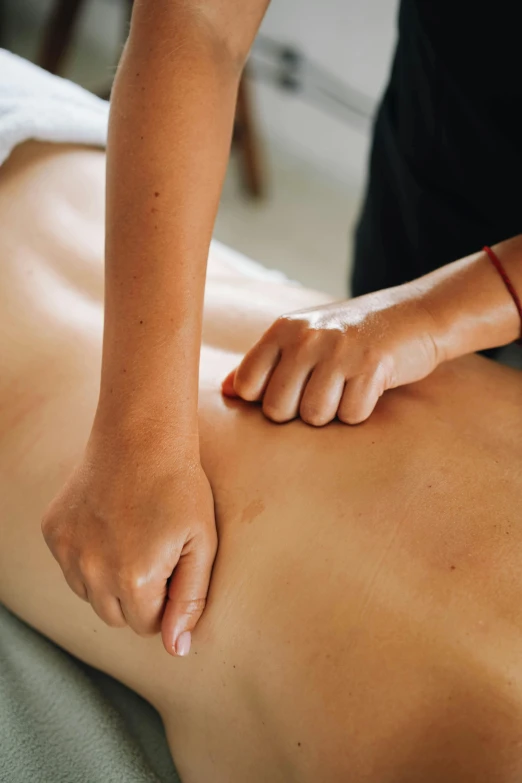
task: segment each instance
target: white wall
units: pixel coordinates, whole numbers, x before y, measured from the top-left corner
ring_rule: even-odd
[[[272,0],[261,31],[280,41],[293,44],[337,77],[376,100],[385,85],[395,39],[395,22],[398,0]],[[343,180],[362,177],[366,162],[368,142],[367,133],[348,126],[340,120],[300,100],[298,96],[278,92],[269,86],[259,85],[257,92],[260,114],[269,134],[288,146],[295,152],[315,160],[318,165]]]
[[[261,28],[264,33],[279,41],[296,45],[305,54],[354,87],[376,100],[384,85],[394,42],[395,19],[398,0],[273,0]],[[360,182],[365,166],[368,142],[367,133],[353,128],[338,119],[286,92],[280,92],[263,83],[256,86],[256,102],[265,134],[298,155],[302,155],[340,179]],[[72,61],[69,76],[80,79],[87,87],[96,88],[108,74],[118,52],[118,40],[121,33],[123,0],[89,0],[81,24],[81,38],[90,45]],[[53,0],[6,0],[8,16],[13,16],[18,29],[23,24],[27,29],[24,55],[34,55],[36,41]]]
[[[296,44],[307,54],[317,60],[335,75],[373,96],[377,96],[385,79],[394,37],[395,19],[397,11],[397,0],[273,0],[260,30],[266,34],[283,41]]]

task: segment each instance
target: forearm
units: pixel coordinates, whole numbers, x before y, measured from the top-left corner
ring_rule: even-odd
[[[516,306],[501,277],[485,253],[481,251],[470,256],[447,265],[410,284],[420,292],[422,300],[433,317],[435,339],[442,361],[473,352],[507,344],[521,336],[521,322]],[[522,235],[500,243],[493,248],[500,260],[516,291],[522,296]]]
[[[106,302],[102,379],[98,419],[145,418],[162,426],[167,422],[182,435],[197,432],[197,384],[202,305],[207,254],[228,156],[240,68],[204,26],[179,18],[176,28],[158,35],[163,19],[149,7],[134,24],[116,79],[112,101],[107,159]]]

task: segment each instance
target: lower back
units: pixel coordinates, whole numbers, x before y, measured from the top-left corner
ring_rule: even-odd
[[[454,363],[421,384],[387,394],[370,420],[357,428],[334,424],[318,431],[296,422],[282,427],[268,423],[256,407],[221,399],[219,383],[238,358],[228,352],[203,351],[200,398],[202,457],[215,493],[220,543],[207,612],[196,634],[186,676],[169,691],[169,668],[127,677],[128,683],[167,692],[162,711],[171,729],[173,749],[184,781],[317,781],[488,781],[520,779],[518,741],[520,726],[521,535],[517,517],[522,495],[519,434],[522,430],[522,385],[518,374],[476,358]],[[19,399],[2,375],[1,408],[10,420],[0,420],[1,496],[6,515],[40,515],[42,498],[56,492],[82,451],[96,403],[100,362],[101,299],[89,310],[85,284],[76,283],[86,307],[68,306],[67,285],[57,287],[49,299],[36,284],[22,283],[21,253],[26,253],[28,273],[34,266],[32,252],[38,249],[37,272],[59,257],[49,251],[54,222],[44,248],[23,248],[23,231],[15,243],[19,262],[2,266],[3,290],[9,293],[0,315],[10,332],[0,347],[1,359],[30,399]],[[254,331],[275,315],[263,303]],[[122,656],[115,654],[111,673],[121,677]],[[3,231],[0,258],[8,260],[7,234]],[[30,407],[15,410],[13,399]],[[227,310],[221,299],[216,317]],[[0,209],[6,215],[8,198]]]
[[[522,680],[519,659],[522,622],[522,532],[516,515],[522,499],[522,479],[516,468],[522,419],[520,375],[472,357],[440,369],[434,377],[413,387],[387,394],[368,423],[352,428],[339,424],[317,431],[298,423],[278,427],[265,421],[257,408],[223,401],[203,372],[202,399],[203,459],[215,493],[220,543],[207,613],[194,641],[211,647],[215,658],[205,692],[219,693],[212,731],[214,780],[379,781],[511,781],[520,776],[518,738],[522,725]],[[176,721],[177,736],[200,735],[213,711],[204,700],[181,730]],[[188,781],[204,779],[211,769],[206,767]],[[222,778],[217,774],[216,757],[223,760]],[[204,762],[191,759],[190,770]],[[215,373],[209,358],[208,379]]]

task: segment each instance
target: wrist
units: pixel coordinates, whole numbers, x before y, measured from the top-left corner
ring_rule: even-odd
[[[501,277],[485,253],[481,251],[443,267],[421,278],[413,283],[424,306],[431,314],[434,326],[433,335],[442,362],[470,353],[507,344],[520,337],[520,319],[513,301]],[[521,243],[513,240],[494,246],[508,269],[522,266]]]
[[[437,366],[455,357],[459,331],[459,315],[456,303],[442,293],[435,281],[422,279],[418,281],[414,281],[411,285],[416,289],[417,303],[426,317],[425,330],[433,345]]]
[[[400,285],[390,291],[393,295],[394,303],[402,307],[406,304],[405,316],[416,338],[421,340],[425,346],[426,352],[433,360],[433,369],[447,359],[447,333],[449,326],[447,314],[441,308],[439,298],[433,296],[433,285],[425,278],[421,278]]]
[[[169,357],[162,362],[152,362],[145,366],[139,358],[133,361],[130,348],[127,353],[131,354],[124,366],[114,365],[104,355],[104,365],[102,371],[99,396],[95,420],[97,426],[106,430],[116,430],[121,432],[148,431],[152,433],[174,432],[181,436],[198,431],[198,368],[189,368]],[[177,377],[170,367],[178,365],[179,371]]]
[[[117,406],[100,403],[97,408],[90,437],[90,447],[105,448],[107,443],[115,451],[119,450],[128,453],[141,452],[158,455],[164,452],[177,455],[180,459],[199,462],[199,433],[197,416],[177,416],[167,410],[166,406],[135,405],[130,407],[123,405]]]

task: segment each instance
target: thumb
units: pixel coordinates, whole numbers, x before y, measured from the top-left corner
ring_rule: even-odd
[[[192,540],[189,550],[182,554],[170,580],[167,596],[167,601],[162,620],[162,638],[166,651],[173,655],[185,656],[189,653],[191,642],[191,633],[196,626],[205,608],[210,579],[215,553],[215,547],[204,546],[200,538]]]
[[[378,401],[384,390],[384,384],[379,376],[364,376],[362,375],[349,380],[346,384],[337,413],[339,420],[347,424],[355,425],[363,422],[371,415]]]
[[[225,379],[222,384],[222,394],[227,397],[237,398],[238,396],[234,388],[235,377],[236,373],[236,369],[235,369],[229,373]]]

